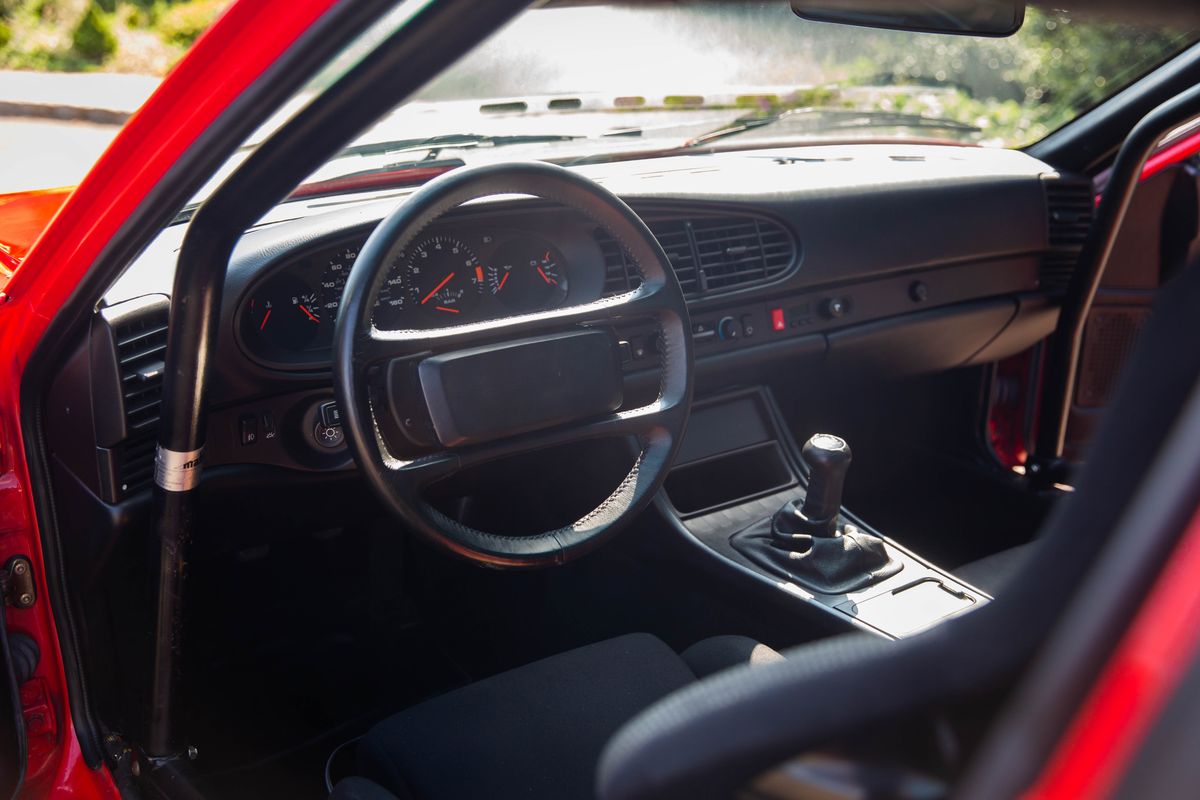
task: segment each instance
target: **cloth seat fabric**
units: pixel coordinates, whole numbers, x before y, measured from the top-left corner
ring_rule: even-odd
[[[768,647],[745,637],[721,636],[692,645],[682,658],[657,637],[646,634],[630,634],[570,651],[488,678],[425,702],[380,722],[358,745],[359,776],[375,782],[403,800],[455,800],[519,798],[557,800],[592,798],[596,765],[603,747],[620,727],[654,702],[702,677],[732,666],[777,660],[783,657]],[[367,783],[357,783],[350,787],[360,792]]]

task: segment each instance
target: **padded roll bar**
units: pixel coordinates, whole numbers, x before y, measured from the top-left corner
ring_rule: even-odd
[[[157,447],[151,534],[150,583],[153,600],[142,748],[151,759],[175,759],[187,749],[175,716],[181,673],[183,595],[189,546],[195,524],[195,500],[206,437],[209,364],[215,352],[226,268],[241,234],[288,195],[302,177],[312,173],[389,108],[401,102],[524,8],[527,0],[479,3],[472,0],[442,0],[422,6],[393,34],[259,146],[201,206],[191,221],[179,256],[174,282],[163,385],[162,418]],[[288,80],[301,82],[395,4],[390,0],[338,4],[331,13],[341,22],[324,29],[325,37],[310,43],[317,55],[304,63],[307,71]]]
[[[1070,412],[1077,378],[1078,362],[1088,315],[1107,266],[1123,222],[1139,183],[1144,164],[1164,137],[1172,131],[1200,117],[1200,89],[1198,85],[1161,104],[1135,126],[1120,148],[1090,231],[1072,276],[1054,333],[1049,340],[1034,454],[1029,466],[1034,484],[1047,486],[1062,479],[1063,457]]]

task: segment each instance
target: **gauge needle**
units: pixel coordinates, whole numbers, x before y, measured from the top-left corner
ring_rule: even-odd
[[[457,309],[443,306],[435,306],[435,310],[454,314],[458,314],[461,312]]]
[[[260,330],[264,330],[268,321],[273,309],[269,308],[264,316],[260,325]]]
[[[318,317],[313,314],[305,305],[299,305],[298,308],[312,321],[319,324],[320,321]]]
[[[433,289],[427,295],[421,302],[422,305],[426,304],[431,298],[455,277],[455,272],[451,272]]]
[[[497,287],[497,292],[503,289],[506,282],[510,274],[509,272],[505,272]]]
[[[543,270],[541,266],[537,266],[537,272],[548,285],[556,285],[558,282],[550,278]]]

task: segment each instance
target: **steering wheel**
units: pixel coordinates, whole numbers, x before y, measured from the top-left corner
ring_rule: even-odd
[[[532,567],[562,564],[601,545],[650,503],[672,464],[686,426],[692,393],[692,339],[685,297],[662,248],[642,220],[619,198],[590,180],[560,167],[541,162],[485,165],[453,171],[423,186],[380,222],[360,252],[347,280],[334,334],[334,378],[345,434],[357,466],[386,507],[418,534],[464,558],[495,567]],[[579,211],[606,231],[631,254],[643,277],[640,287],[620,295],[544,311],[427,330],[379,330],[373,323],[373,309],[391,267],[429,224],[465,202],[496,195],[530,195]],[[531,535],[503,536],[468,527],[440,512],[423,498],[423,489],[461,469],[508,456],[579,441],[622,436],[638,445],[632,469],[601,504],[568,526]],[[640,408],[621,409],[621,357],[612,325],[625,320],[652,321],[657,327],[660,380],[657,400]],[[424,432],[429,446],[417,449],[391,446],[413,427]],[[594,265],[576,264],[571,268],[604,270],[599,257]]]

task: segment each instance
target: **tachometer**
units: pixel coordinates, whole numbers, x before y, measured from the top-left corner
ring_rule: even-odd
[[[496,250],[486,271],[488,291],[509,307],[518,311],[531,311],[557,306],[564,300],[567,292],[567,278],[562,266],[562,257],[554,248],[542,241],[533,239],[517,239],[505,243]]]
[[[409,301],[422,320],[438,325],[459,324],[470,320],[478,304],[484,288],[484,271],[474,253],[458,240],[443,236],[434,236],[419,243],[410,250],[405,270]]]

